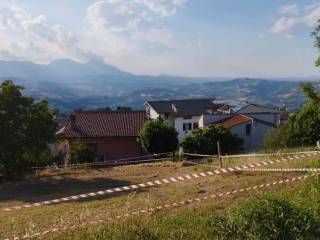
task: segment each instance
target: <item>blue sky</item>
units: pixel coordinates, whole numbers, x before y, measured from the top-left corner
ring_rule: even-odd
[[[319,70],[313,66],[318,53],[310,35],[320,17],[320,1],[308,0],[191,0],[47,0],[0,0],[0,59],[25,60],[41,63],[47,63],[58,58],[69,58],[83,62],[93,59],[98,59],[132,73],[157,75],[162,74],[193,76],[270,77],[307,76],[319,76]]]

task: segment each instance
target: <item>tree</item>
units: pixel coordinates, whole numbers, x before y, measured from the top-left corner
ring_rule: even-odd
[[[151,120],[146,122],[144,126],[139,135],[139,139],[142,144],[148,152],[155,153],[160,153],[171,152],[176,150],[178,146],[178,141],[177,136],[178,134],[174,127],[168,123],[159,119]]]
[[[310,102],[305,106],[297,113],[291,117],[289,121],[287,126],[288,130],[287,129],[288,133],[287,146],[303,146],[314,145],[316,141],[320,140],[320,108],[318,104],[312,103]]]
[[[320,93],[314,84],[308,83],[300,83],[300,88],[308,101],[306,105],[302,107],[299,111],[289,118],[287,125],[280,130],[276,130],[266,137],[265,141],[265,145],[281,146],[284,145],[289,147],[302,146],[314,145],[316,141],[320,140]],[[320,51],[320,24],[311,35],[315,37],[315,47]],[[316,61],[316,66],[320,68],[320,56]],[[274,137],[274,139],[270,138]]]
[[[6,80],[0,86],[0,162],[3,167],[5,177],[21,177],[28,167],[39,162],[46,164],[49,159],[48,143],[55,141],[55,133],[57,129],[57,125],[50,110],[46,101],[42,100],[36,103],[32,97],[21,96],[23,88],[14,84],[12,81]]]
[[[318,20],[319,25],[315,28],[315,30],[311,35],[314,37],[315,41],[315,46],[320,52],[320,20]],[[320,67],[320,57],[318,57],[315,63],[317,67]]]
[[[310,83],[303,83],[300,87],[308,101],[308,103],[297,113],[290,119],[288,123],[288,134],[289,132],[288,141],[288,145],[294,146],[301,145],[312,145],[318,140],[320,140],[320,92],[316,90],[315,86]],[[320,52],[320,19],[319,24],[315,29],[315,30],[312,34],[315,40],[315,46]],[[320,67],[320,57],[318,57],[315,63],[317,67]]]
[[[93,162],[96,156],[95,148],[85,143],[78,141],[77,142],[71,143],[70,149],[70,153],[69,160],[71,164],[85,163],[92,162]]]
[[[223,153],[234,153],[238,152],[242,150],[243,140],[236,135],[231,133],[230,129],[222,127],[217,127],[212,125],[208,127],[202,128],[198,128],[193,130],[191,135],[187,136],[183,142],[182,146],[185,152],[203,154],[217,154],[218,150],[217,149],[217,143],[219,140],[222,152]]]

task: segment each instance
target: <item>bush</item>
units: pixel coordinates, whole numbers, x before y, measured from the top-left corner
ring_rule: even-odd
[[[96,154],[95,148],[85,143],[78,141],[70,144],[69,162],[72,164],[75,164],[92,162],[95,160]]]
[[[266,197],[261,199],[254,199],[250,201],[236,212],[234,215],[234,219],[241,228],[242,232],[246,232],[247,239],[272,240],[285,239],[285,240],[308,239],[319,239],[317,235],[317,229],[319,225],[310,213],[303,209],[293,205],[287,201],[278,198],[270,197]]]
[[[198,128],[192,131],[192,134],[186,137],[182,144],[182,146],[185,152],[203,154],[217,154],[218,150],[217,149],[217,141],[219,141],[221,146],[221,150],[223,154],[227,153],[229,154],[238,152],[242,150],[243,140],[236,135],[231,133],[230,129],[222,127],[209,126],[204,128]]]
[[[144,126],[139,135],[139,140],[148,152],[153,153],[159,153],[172,152],[176,150],[178,146],[178,141],[177,136],[178,134],[173,126],[170,125],[170,124],[159,119],[151,120],[146,122]]]
[[[287,126],[285,125],[283,126],[278,127],[280,128],[275,128],[269,131],[265,136],[263,145],[265,150],[269,150],[276,151],[280,149],[287,148],[288,138],[288,133]]]
[[[311,101],[300,110],[300,111],[290,118],[288,123],[287,130],[289,134],[288,141],[288,146],[306,146],[315,145],[316,141],[320,140],[320,102]]]

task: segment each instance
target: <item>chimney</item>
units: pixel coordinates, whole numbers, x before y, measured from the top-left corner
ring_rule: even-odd
[[[178,113],[178,107],[174,104],[172,104],[172,108],[173,112]]]

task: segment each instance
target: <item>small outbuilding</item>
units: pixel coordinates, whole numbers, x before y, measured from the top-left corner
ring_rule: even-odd
[[[95,151],[96,151],[97,161],[104,161],[142,156],[144,152],[140,143],[138,143],[137,138],[146,120],[146,115],[145,111],[78,111],[72,113],[62,129],[57,133],[60,139],[63,140],[63,146],[62,148],[66,156],[69,148],[69,144],[76,141],[80,141],[89,144],[94,147]]]

